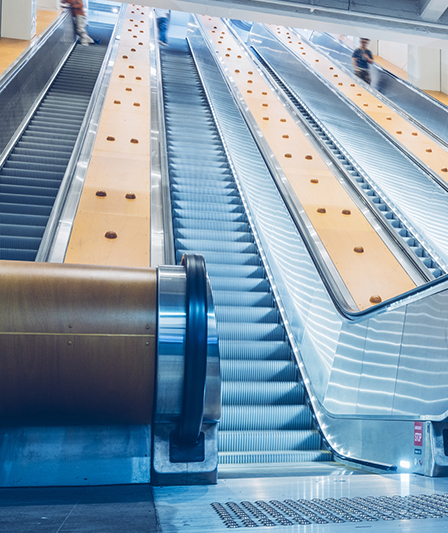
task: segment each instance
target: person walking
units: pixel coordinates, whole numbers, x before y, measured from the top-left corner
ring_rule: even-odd
[[[162,9],[155,9],[155,13],[159,32],[159,42],[166,46],[168,45],[167,40],[167,34],[169,25],[170,15],[170,10]]]
[[[64,0],[67,7],[71,8],[72,12],[75,22],[76,32],[80,39],[82,45],[87,46],[94,43],[93,39],[89,36],[86,29],[87,23],[87,19],[84,7],[83,0]]]
[[[354,51],[352,56],[354,68],[354,72],[356,76],[360,78],[370,85],[371,81],[370,66],[373,62],[373,56],[371,52],[367,47],[370,39],[364,38],[360,38],[360,47]]]

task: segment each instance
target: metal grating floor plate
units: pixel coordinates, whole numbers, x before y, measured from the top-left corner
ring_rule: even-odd
[[[364,530],[371,532],[421,532],[423,527],[427,533],[448,531],[448,479],[432,478],[406,474],[382,475],[356,475],[348,470],[335,470],[334,475],[278,478],[236,479],[219,480],[217,486],[205,486],[154,488],[156,510],[163,533],[194,532],[207,533],[249,528],[255,530],[286,533],[311,531],[315,533],[343,533]]]

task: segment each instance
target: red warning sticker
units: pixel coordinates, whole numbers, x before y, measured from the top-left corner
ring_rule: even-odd
[[[414,425],[414,446],[422,446],[423,442],[423,422],[415,422]]]

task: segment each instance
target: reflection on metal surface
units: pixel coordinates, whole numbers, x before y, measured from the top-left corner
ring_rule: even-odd
[[[407,118],[423,128],[429,135],[438,136],[448,146],[448,108],[444,105],[416,87],[383,68],[375,62],[372,66],[372,86],[390,102],[397,106],[401,112],[405,114]],[[346,44],[338,40],[329,34],[313,31],[307,39],[323,53],[327,55],[333,60],[337,61],[341,66],[351,73],[353,68],[352,57],[353,50]],[[295,29],[300,35],[304,36],[303,32]]]
[[[0,130],[0,167],[3,163],[3,160],[14,144],[19,132],[23,129],[41,98],[65,61],[74,44],[75,39],[72,18],[67,14],[58,18],[41,37],[35,40],[31,47],[0,77],[0,108],[2,112],[2,126]]]
[[[115,58],[118,50],[120,33],[125,19],[126,9],[123,5],[110,40],[103,65],[96,83],[75,149],[64,177],[64,185],[59,192],[44,236],[46,240],[42,244],[37,257],[37,261],[63,262],[66,252],[78,206],[88,169],[88,165],[91,157],[107,92],[112,74]]]
[[[278,297],[279,307],[318,421],[330,445],[342,456],[380,463],[385,469],[406,460],[411,463],[410,471],[423,473],[426,465],[413,462],[413,435],[414,419],[444,420],[448,413],[448,395],[441,383],[448,381],[448,361],[442,355],[448,348],[445,332],[448,326],[448,282],[442,278],[433,286],[423,287],[411,295],[406,295],[360,316],[355,321],[345,318],[337,311],[320,278],[305,246],[252,140],[248,140],[247,128],[227,89],[225,82],[217,79],[210,56],[196,27],[190,34],[190,41],[205,81],[214,79],[207,87],[239,179],[239,184],[273,281],[273,289]],[[244,157],[240,153],[242,138]],[[435,381],[434,391],[428,384]],[[276,55],[277,64],[282,59]]]
[[[264,28],[257,24],[252,29],[252,35],[259,42],[256,47],[267,61],[275,65],[277,71],[288,84],[314,112],[325,126],[347,151],[362,167],[385,196],[389,198],[391,207],[396,209],[397,216],[401,211],[407,219],[421,242],[431,250],[431,255],[446,268],[448,261],[448,236],[445,229],[448,223],[448,194],[375,129],[354,109],[349,108],[335,93],[336,89],[330,88],[303,63],[298,56],[293,55]]]
[[[170,462],[170,434],[175,430],[182,411],[182,403],[184,376],[184,362],[187,320],[185,307],[186,277],[185,267],[175,266],[163,266],[158,268],[158,293],[159,313],[158,317],[157,378],[157,386],[154,425],[154,445],[153,468],[156,484],[178,484],[211,483],[216,482],[218,458],[217,443],[217,424],[221,415],[221,383],[218,344],[215,315],[210,285],[207,277],[208,321],[206,388],[202,431],[205,437],[205,462]]]
[[[151,213],[150,222],[151,230],[150,241],[151,249],[150,256],[151,266],[166,265],[172,265],[176,264],[175,257],[171,212],[171,201],[168,178],[168,169],[164,111],[158,33],[154,11],[151,16],[150,55],[150,66],[151,70],[150,81],[151,106],[150,121],[151,138],[150,143],[150,183],[151,193],[150,197],[151,205]]]

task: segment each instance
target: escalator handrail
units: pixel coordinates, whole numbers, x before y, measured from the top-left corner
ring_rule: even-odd
[[[205,262],[203,256],[195,254],[184,254],[181,263],[186,268],[186,307],[187,313],[184,372],[184,384],[181,416],[177,432],[177,441],[180,446],[193,445],[198,441],[201,431],[204,409],[207,360],[207,313],[208,309],[207,296],[207,280]]]

